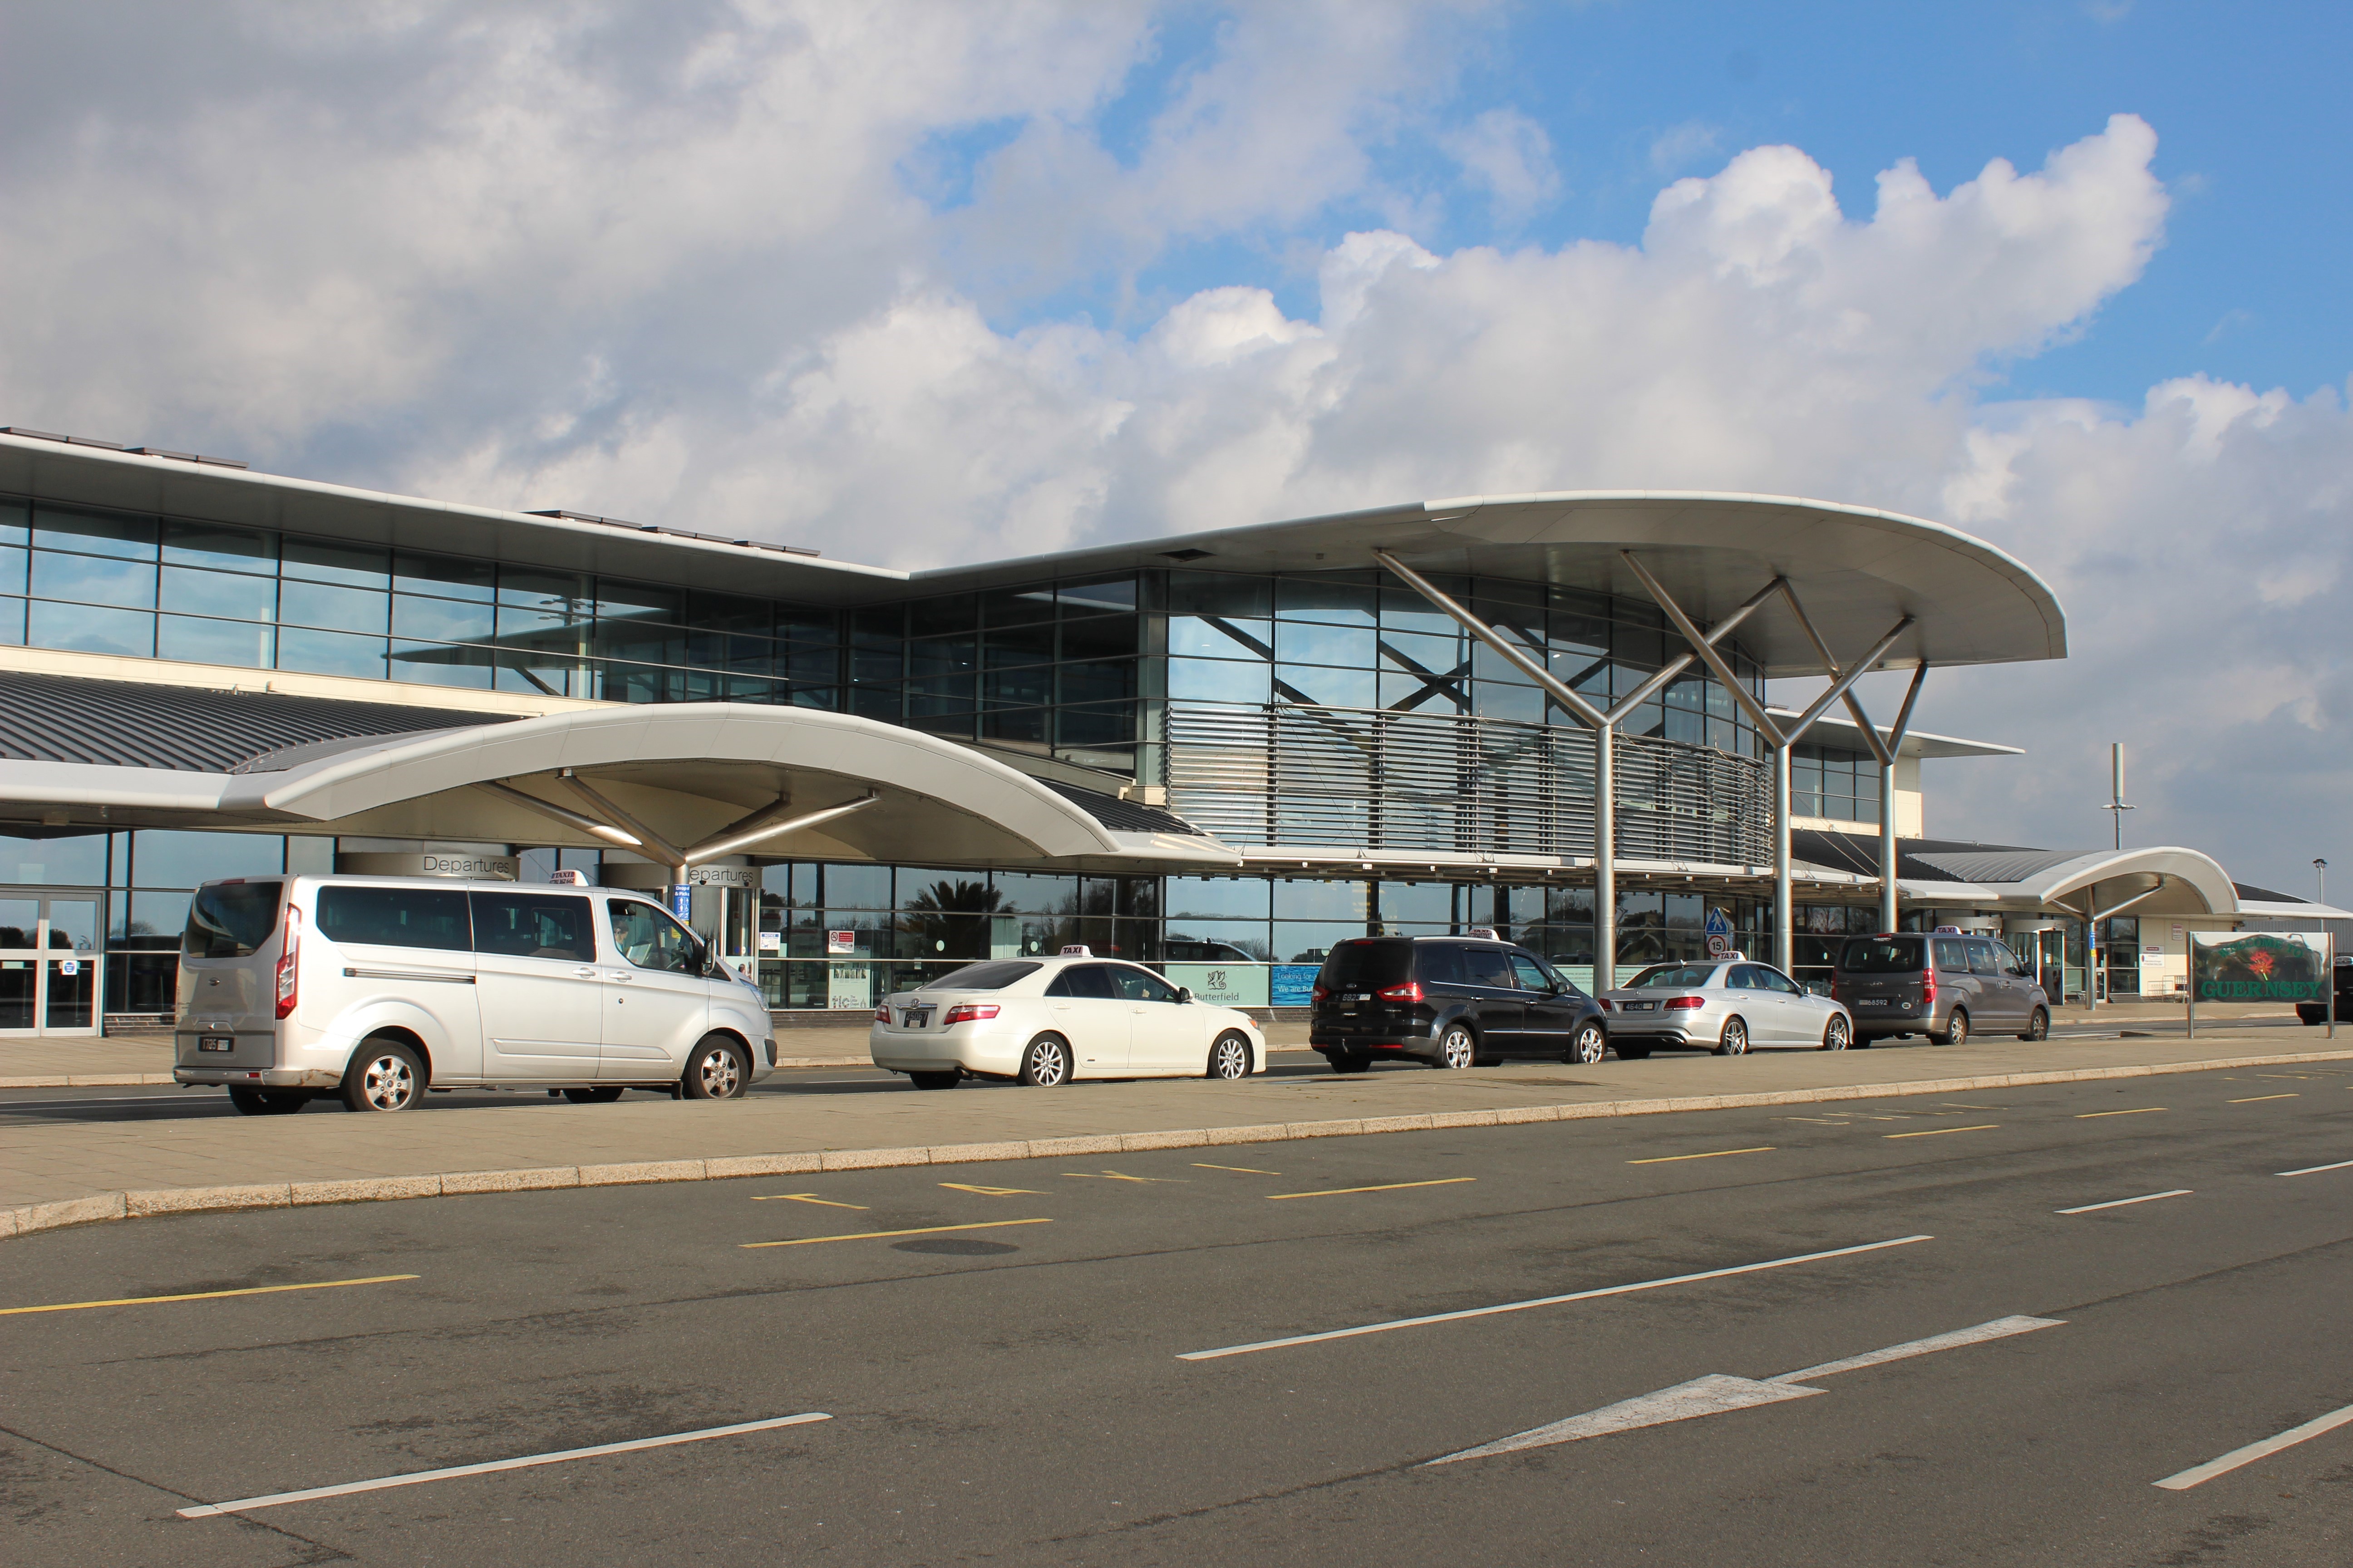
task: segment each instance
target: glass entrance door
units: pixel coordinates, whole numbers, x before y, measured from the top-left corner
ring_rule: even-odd
[[[0,1035],[87,1035],[98,1032],[102,984],[98,900],[91,896],[0,898]]]

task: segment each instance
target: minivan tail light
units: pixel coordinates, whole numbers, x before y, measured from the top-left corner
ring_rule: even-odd
[[[1386,1001],[1418,1004],[1424,1000],[1424,992],[1418,981],[1409,981],[1403,984],[1378,989],[1374,994]]]
[[[1321,1004],[1330,999],[1332,993],[1321,984],[1312,986],[1311,994],[1311,1003]]]
[[[1704,1005],[1704,998],[1698,996],[1679,996],[1666,999],[1662,1004],[1663,1010],[1688,1010],[1700,1008]]]
[[[998,1005],[980,1004],[958,1004],[948,1008],[943,1021],[943,1027],[963,1023],[984,1021],[997,1017],[1001,1010]]]
[[[299,984],[298,963],[301,924],[299,909],[290,904],[285,912],[285,932],[281,954],[275,972],[275,1016],[281,1020],[290,1016],[297,1005]]]
[[[1934,1005],[1937,992],[1936,969],[1932,959],[1924,968],[1922,983],[1922,1001],[1924,1005]]]

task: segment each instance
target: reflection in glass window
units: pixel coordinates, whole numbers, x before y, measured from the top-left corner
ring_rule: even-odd
[[[280,630],[278,668],[285,670],[380,679],[386,679],[387,639],[283,626]]]
[[[99,834],[41,838],[0,836],[0,882],[79,886],[103,886],[107,880],[107,836]]]
[[[358,588],[384,589],[389,583],[390,552],[383,548],[293,537],[286,539],[282,547],[283,576]]]
[[[26,641],[35,647],[142,658],[153,657],[153,615],[144,612],[36,601],[29,605]]]
[[[162,605],[178,613],[256,621],[275,619],[278,584],[269,577],[168,565],[163,569],[160,595]]]
[[[0,546],[0,593],[21,595],[26,592],[27,582],[27,566],[29,552],[21,547]]]
[[[0,646],[20,646],[26,641],[25,600],[14,598],[0,598]]]
[[[275,627],[267,624],[164,615],[156,619],[156,655],[159,658],[265,669],[274,667]]]
[[[1371,626],[1351,626],[1279,621],[1274,631],[1275,658],[1285,662],[1335,665],[1370,671],[1377,662],[1377,637]]]
[[[1329,577],[1284,576],[1277,580],[1275,594],[1275,614],[1282,618],[1368,627],[1377,624],[1378,592],[1372,581],[1354,582]]]
[[[479,647],[394,641],[389,656],[393,679],[459,688],[488,689],[492,683],[494,656],[490,650]]]
[[[31,560],[30,590],[34,596],[93,604],[152,609],[154,605],[157,568],[151,563],[36,551]]]
[[[1267,664],[1172,658],[1168,665],[1168,694],[1171,700],[1263,705],[1271,700],[1271,669]]]
[[[162,560],[167,564],[191,565],[245,574],[275,575],[277,569],[278,536],[269,531],[186,521],[166,521],[162,531]]]
[[[389,598],[384,592],[288,579],[280,584],[280,619],[284,624],[381,634],[388,627]]]
[[[491,563],[401,552],[395,556],[393,585],[396,591],[422,594],[438,597],[488,602],[493,597],[496,570]]]
[[[486,601],[471,602],[396,594],[392,602],[392,629],[394,636],[422,641],[489,641],[493,635],[493,610]]]
[[[210,879],[280,874],[284,865],[284,839],[279,836],[191,831],[141,830],[132,834],[131,882],[145,888],[190,888]]]
[[[1176,656],[1193,656],[1219,658],[1271,658],[1272,655],[1272,623],[1269,621],[1217,617],[1170,616],[1167,624],[1168,653]]]
[[[1285,700],[1320,706],[1368,709],[1377,705],[1377,679],[1370,668],[1345,668],[1285,664],[1275,666],[1273,677],[1278,694]]]
[[[32,542],[37,547],[150,562],[156,560],[157,525],[150,519],[77,512],[43,504],[35,510]]]

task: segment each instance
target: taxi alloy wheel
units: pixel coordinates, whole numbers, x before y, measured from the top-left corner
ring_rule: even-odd
[[[1574,1065],[1589,1066],[1599,1063],[1603,1058],[1607,1044],[1606,1034],[1599,1023],[1590,1020],[1577,1029],[1567,1058]]]
[[[1210,1050],[1208,1070],[1208,1077],[1231,1081],[1247,1078],[1252,1067],[1248,1041],[1240,1033],[1229,1032],[1219,1037]]]
[[[1019,1076],[1021,1084],[1035,1087],[1054,1087],[1065,1083],[1071,1078],[1071,1060],[1068,1044],[1057,1036],[1046,1035],[1033,1041],[1025,1052]]]
[[[1476,1063],[1477,1048],[1475,1037],[1466,1026],[1456,1025],[1449,1027],[1440,1043],[1439,1065],[1446,1068],[1458,1070],[1470,1068]]]
[[[724,1037],[715,1034],[705,1037],[696,1047],[682,1079],[684,1097],[695,1100],[726,1100],[743,1097],[749,1089],[749,1067],[741,1050]]]
[[[341,1093],[347,1107],[355,1111],[397,1112],[412,1108],[420,1097],[425,1077],[421,1062],[408,1047],[386,1037],[366,1041],[347,1069]]]
[[[1851,1042],[1851,1028],[1844,1016],[1833,1015],[1827,1025],[1821,1049],[1835,1051],[1844,1051]]]
[[[2047,1010],[2037,1006],[2031,1014],[2027,1030],[2020,1037],[2025,1040],[2035,1043],[2049,1038],[2050,1018]]]
[[[1727,1020],[1723,1026],[1718,1046],[1715,1049],[1714,1054],[1721,1056],[1742,1056],[1747,1054],[1749,1047],[1749,1037],[1747,1028],[1744,1021],[1736,1016]]]

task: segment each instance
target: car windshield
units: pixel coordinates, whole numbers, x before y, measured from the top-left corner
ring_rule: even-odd
[[[1715,965],[1660,964],[1642,971],[1627,985],[1629,989],[1704,986],[1715,972]]]
[[[1855,938],[1846,943],[1838,967],[1849,973],[1890,973],[1920,972],[1925,966],[1925,941],[1916,936]]]
[[[1042,966],[1035,962],[985,962],[966,965],[925,984],[921,990],[994,991],[1000,990],[1038,972]]]

